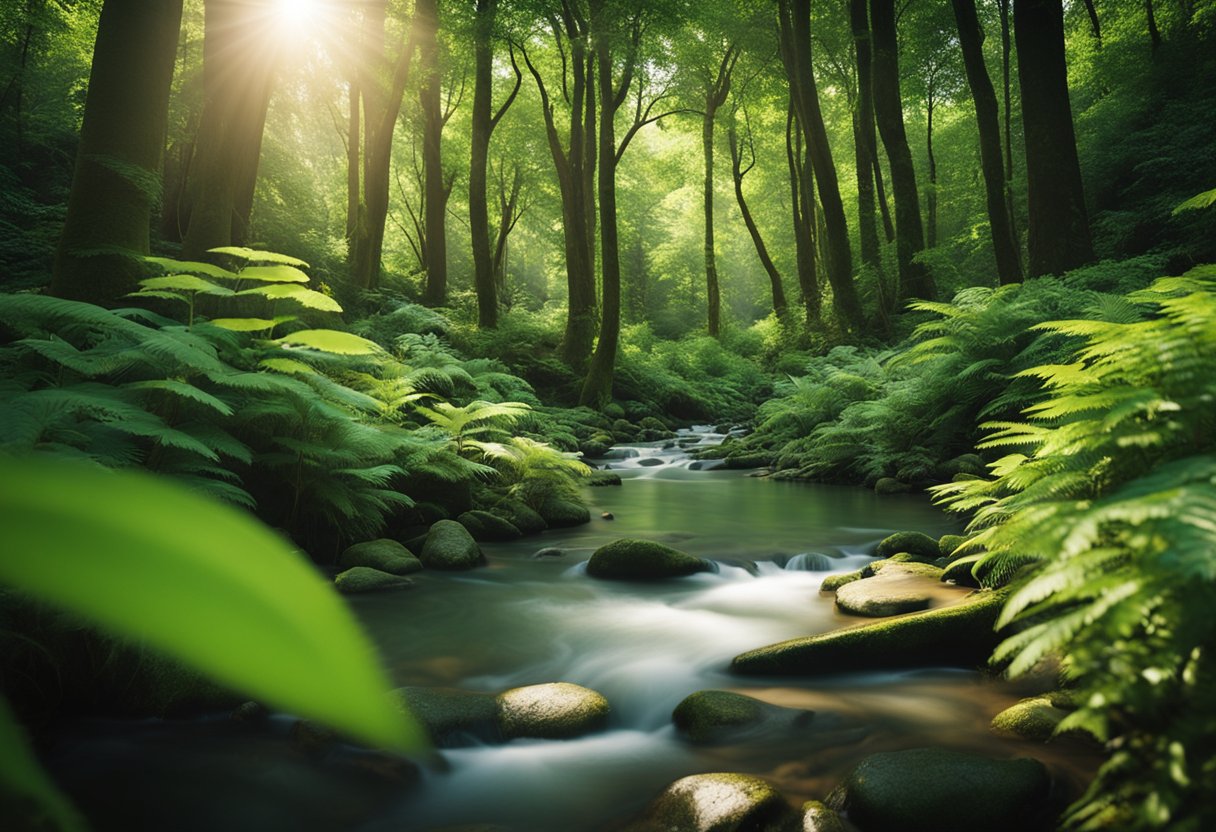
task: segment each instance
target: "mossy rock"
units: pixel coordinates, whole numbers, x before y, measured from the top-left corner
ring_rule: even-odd
[[[851,572],[843,573],[827,576],[820,585],[820,592],[836,592],[843,586],[855,581],[863,579],[863,575],[861,570]]]
[[[407,548],[397,541],[384,538],[353,544],[342,552],[338,560],[338,566],[341,571],[359,567],[366,567],[394,575],[403,576],[422,570],[424,566]]]
[[[941,556],[950,560],[954,560],[953,553],[956,549],[966,543],[968,539],[966,536],[948,534],[941,537],[938,542],[938,545]]]
[[[586,506],[568,499],[553,497],[544,502],[537,511],[549,526],[556,528],[576,526],[590,522],[590,512]]]
[[[902,576],[913,576],[940,580],[943,574],[942,568],[932,563],[926,563],[911,559],[901,559],[897,556],[889,559],[874,561],[859,571],[863,578],[868,578],[888,574],[898,574]]]
[[[973,573],[974,562],[955,560],[946,566],[942,573],[941,578],[942,582],[952,582],[960,586],[978,588],[980,583]]]
[[[413,587],[415,583],[410,579],[369,567],[355,566],[340,573],[334,578],[335,589],[345,594],[357,594],[406,589]]]
[[[857,832],[856,827],[845,819],[837,812],[819,801],[807,801],[801,808],[801,825],[795,825],[789,832]]]
[[[527,738],[540,739],[571,739],[601,730],[606,726],[610,711],[608,700],[597,692],[574,684],[558,682],[516,688],[505,691],[496,697],[499,730],[505,739]]]
[[[587,572],[591,577],[617,579],[654,579],[685,576],[700,572],[714,570],[711,563],[657,542],[635,539],[623,538],[602,546],[593,553],[587,565]]]
[[[548,528],[548,524],[540,514],[529,506],[517,500],[508,499],[501,501],[490,509],[490,513],[507,521],[525,535],[536,534]]]
[[[839,588],[836,594],[836,606],[841,612],[866,617],[886,617],[920,611],[929,608],[932,598],[923,585],[917,586],[918,582],[898,573],[892,572],[887,575],[873,577],[851,582]]]
[[[619,403],[615,402],[611,402],[603,407],[602,411],[604,416],[612,420],[625,418],[626,414],[625,408]]]
[[[865,832],[1036,832],[1052,827],[1049,808],[1050,778],[1044,764],[1034,759],[997,760],[935,747],[874,754],[862,760],[827,801],[834,808],[847,811],[849,819]]]
[[[763,451],[747,452],[730,452],[725,458],[725,467],[734,470],[760,468],[770,466],[773,460],[771,453]]]
[[[778,827],[791,814],[788,804],[777,790],[761,778],[737,773],[708,773],[688,776],[674,782],[648,807],[639,819],[625,827],[624,832],[758,832]]]
[[[991,722],[991,730],[1000,735],[1045,742],[1053,736],[1056,728],[1068,713],[1055,706],[1049,697],[1037,697],[1024,700],[998,713]]]
[[[621,441],[630,441],[636,438],[640,432],[637,426],[624,419],[617,419],[612,422],[611,429],[611,434]]]
[[[876,481],[873,488],[876,494],[882,495],[903,494],[911,493],[917,490],[915,486],[890,477],[883,477]]]
[[[598,470],[593,471],[588,481],[588,485],[595,487],[618,486],[622,485],[622,480],[619,474],[610,471]]]
[[[696,743],[710,743],[735,738],[739,735],[767,726],[785,730],[806,725],[813,719],[813,711],[780,707],[739,693],[717,690],[705,690],[691,694],[678,704],[672,714],[673,724],[682,735]]]
[[[479,742],[500,742],[502,737],[498,722],[499,707],[494,694],[447,688],[405,687],[393,691],[399,700],[425,729],[435,745],[448,747]]]
[[[731,665],[732,672],[749,675],[823,675],[840,672],[943,665],[958,666],[976,666],[985,663],[998,640],[994,627],[1006,593],[983,591],[975,593],[959,604],[787,641],[746,652],[735,657]]]
[[[420,559],[427,568],[443,570],[464,570],[474,568],[485,564],[486,560],[479,546],[466,528],[458,522],[450,520],[442,520],[433,524],[421,549]]]
[[[612,436],[598,435],[577,444],[578,449],[586,458],[599,459],[604,458],[612,446],[616,442]]]
[[[929,560],[938,558],[942,554],[937,540],[921,532],[906,531],[894,533],[883,539],[876,548],[875,556],[879,558],[886,558],[899,553],[906,553],[921,556]]]
[[[638,426],[643,429],[664,432],[673,435],[670,426],[657,417],[651,416],[645,416],[638,421]]]
[[[457,522],[464,526],[477,541],[500,542],[515,540],[523,536],[522,531],[508,520],[486,511],[478,510],[472,510],[462,514],[457,518]]]
[[[936,473],[939,478],[947,481],[960,474],[967,475],[974,477],[984,476],[988,473],[988,469],[982,458],[978,454],[969,453],[958,456],[939,465]]]

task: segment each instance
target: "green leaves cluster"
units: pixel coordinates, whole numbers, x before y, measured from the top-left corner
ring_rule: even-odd
[[[987,583],[1015,582],[1000,623],[1019,625],[995,654],[1017,675],[1048,655],[1059,655],[1081,693],[1081,706],[1060,728],[1081,727],[1110,742],[1112,753],[1092,788],[1068,816],[1071,828],[1201,830],[1216,824],[1216,813],[1208,798],[1216,786],[1216,671],[1211,653],[1216,633],[1211,611],[1216,591],[1216,269],[1204,265],[1126,296],[1144,318],[1115,322],[1080,320],[1046,323],[1035,329],[1081,341],[1068,360],[1029,368],[1019,375],[1041,383],[1044,395],[1017,420],[992,423],[980,447],[1008,451],[991,466],[993,477],[937,486],[937,498],[955,510],[974,512],[969,545],[975,573]]]

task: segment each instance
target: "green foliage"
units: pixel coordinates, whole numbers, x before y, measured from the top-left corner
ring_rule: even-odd
[[[1163,278],[1127,298],[1143,310],[1144,319],[1118,322],[1079,320],[1045,323],[1036,329],[1081,341],[1067,361],[1028,368],[1020,377],[1037,379],[1045,392],[1021,420],[992,423],[982,446],[1008,452],[991,465],[993,479],[975,479],[938,486],[936,495],[955,510],[974,511],[969,544],[976,574],[989,584],[1014,580],[1015,589],[1002,614],[1002,622],[1021,625],[996,653],[1014,675],[1027,671],[1045,655],[1060,655],[1080,694],[1081,708],[1064,720],[1059,729],[1083,728],[1111,742],[1112,753],[1089,792],[1070,812],[1069,825],[1078,829],[1104,829],[1116,817],[1120,829],[1201,830],[1216,824],[1216,813],[1206,798],[1216,786],[1216,771],[1210,762],[1216,743],[1216,671],[1208,651],[1216,635],[1210,612],[1216,597],[1216,410],[1216,267],[1204,265],[1180,277]]]

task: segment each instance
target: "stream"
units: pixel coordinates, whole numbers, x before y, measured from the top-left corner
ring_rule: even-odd
[[[822,798],[858,760],[877,751],[936,745],[998,757],[1034,754],[1068,787],[1084,783],[1096,764],[1093,753],[1063,743],[1036,746],[991,735],[988,720],[1027,692],[971,671],[940,669],[777,680],[730,676],[725,670],[732,656],[751,648],[856,623],[817,591],[826,574],[859,568],[878,541],[895,530],[920,530],[935,536],[957,530],[957,522],[934,508],[923,494],[878,496],[869,490],[768,480],[693,462],[681,446],[719,442],[723,436],[699,428],[674,442],[617,446],[605,464],[621,475],[624,485],[588,489],[592,523],[503,544],[482,543],[490,567],[466,573],[423,573],[409,592],[354,597],[353,608],[378,643],[395,683],[488,691],[551,681],[573,682],[601,692],[613,706],[608,730],[583,739],[441,749],[442,764],[424,768],[421,785],[396,782],[380,757],[348,748],[320,757],[302,754],[289,737],[289,717],[275,716],[270,728],[254,731],[223,719],[178,721],[86,720],[65,728],[47,765],[100,829],[354,830],[396,832],[486,824],[513,832],[590,832],[627,820],[675,779],[695,772],[738,771],[766,776],[793,802]],[[691,692],[725,688],[816,713],[809,729],[798,734],[759,734],[721,745],[690,745],[671,727],[671,709]],[[620,537],[647,537],[719,563],[719,572],[651,583],[601,581],[587,577],[584,565],[596,547]],[[544,548],[560,549],[560,556],[535,557]]]

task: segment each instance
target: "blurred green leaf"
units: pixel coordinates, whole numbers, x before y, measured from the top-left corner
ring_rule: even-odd
[[[255,318],[220,318],[208,321],[215,326],[232,331],[243,332],[251,332],[268,330],[276,325],[276,321],[271,319]]]
[[[338,595],[281,538],[245,514],[148,475],[42,461],[4,459],[0,465],[0,579],[40,599],[75,611],[118,633],[146,641],[229,685],[284,709],[322,721],[363,741],[403,751],[425,745],[419,729],[387,704],[389,684],[373,648]]]
[[[14,798],[29,800],[29,811],[5,812],[8,819],[31,823],[35,828],[65,832],[82,832],[87,828],[72,806],[41,769],[31,751],[21,728],[17,723],[6,702],[0,697],[0,782],[7,794],[3,795],[10,804]]]

